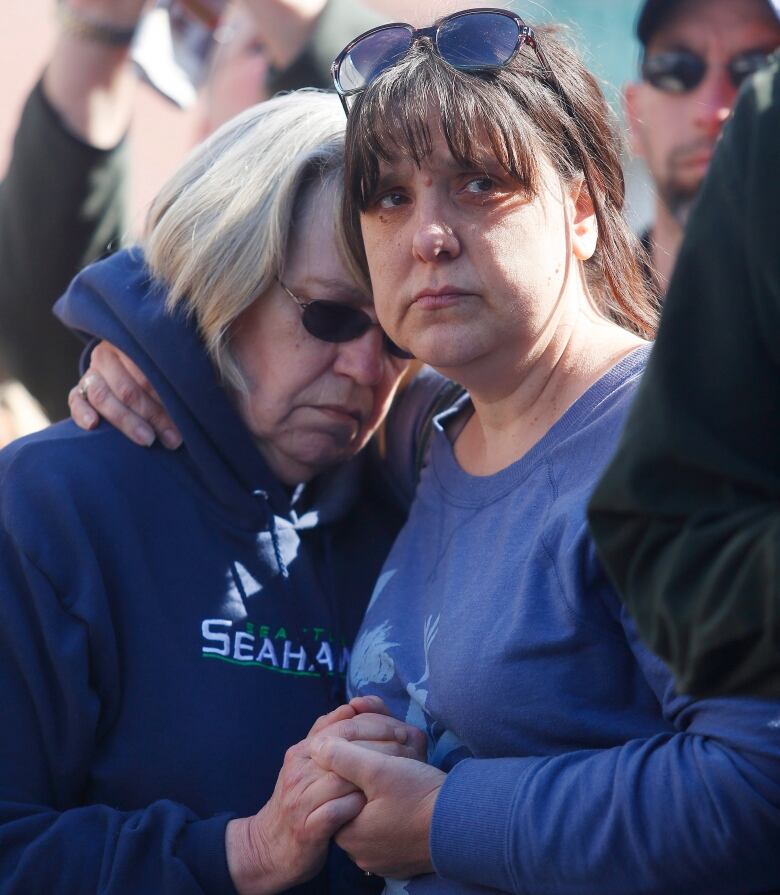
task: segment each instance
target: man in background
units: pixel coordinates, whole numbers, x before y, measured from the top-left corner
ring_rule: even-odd
[[[633,150],[645,161],[655,190],[655,219],[642,238],[664,291],[677,256],[691,205],[701,186],[722,127],[731,112],[740,84],[766,62],[768,57],[780,44],[780,23],[777,3],[772,0],[645,0],[637,21],[637,36],[642,47],[641,80],[626,86],[625,97]]]

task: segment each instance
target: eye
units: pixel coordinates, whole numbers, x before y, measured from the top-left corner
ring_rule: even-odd
[[[490,177],[486,176],[481,176],[483,177],[474,178],[468,181],[464,187],[464,191],[468,193],[477,195],[489,193],[496,185],[494,180]]]
[[[407,198],[400,192],[388,192],[378,198],[375,204],[378,208],[387,209],[398,207],[404,204]]]

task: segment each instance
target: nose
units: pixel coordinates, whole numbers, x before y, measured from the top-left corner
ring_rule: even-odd
[[[704,81],[697,92],[695,118],[697,126],[709,137],[716,138],[731,112],[737,92],[725,68],[712,65]]]
[[[333,371],[350,378],[357,384],[362,386],[373,387],[381,381],[387,359],[384,349],[382,330],[378,326],[373,326],[358,338],[337,345],[337,353],[334,363]]]
[[[414,256],[425,263],[455,259],[460,253],[460,243],[454,230],[446,221],[443,212],[436,201],[422,202],[418,202],[412,249]]]

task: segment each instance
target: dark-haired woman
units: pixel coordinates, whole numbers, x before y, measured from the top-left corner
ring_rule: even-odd
[[[439,417],[409,520],[384,566],[351,656],[351,692],[380,694],[395,715],[427,731],[431,767],[371,753],[329,737],[318,752],[318,761],[365,789],[368,805],[336,838],[363,868],[389,876],[387,892],[639,893],[754,893],[780,887],[780,701],[696,700],[676,695],[668,669],[644,647],[599,564],[586,525],[586,502],[613,449],[647,356],[653,307],[641,284],[636,245],[621,216],[623,185],[617,149],[603,99],[591,75],[551,34],[530,32],[514,15],[502,11],[474,11],[449,17],[421,34],[391,25],[358,38],[335,63],[336,77],[350,111],[347,135],[347,200],[353,248],[371,276],[377,315],[392,339],[469,390],[459,406]]]

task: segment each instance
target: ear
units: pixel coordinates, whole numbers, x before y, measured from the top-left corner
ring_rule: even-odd
[[[623,88],[623,107],[628,128],[628,132],[631,151],[638,157],[643,157],[641,134],[642,130],[642,119],[641,104],[642,84],[635,82],[630,82]]]
[[[595,252],[598,239],[598,225],[592,200],[584,178],[580,178],[573,186],[570,193],[572,202],[573,214],[571,223],[572,247],[575,256],[578,260],[585,261],[591,258]]]

